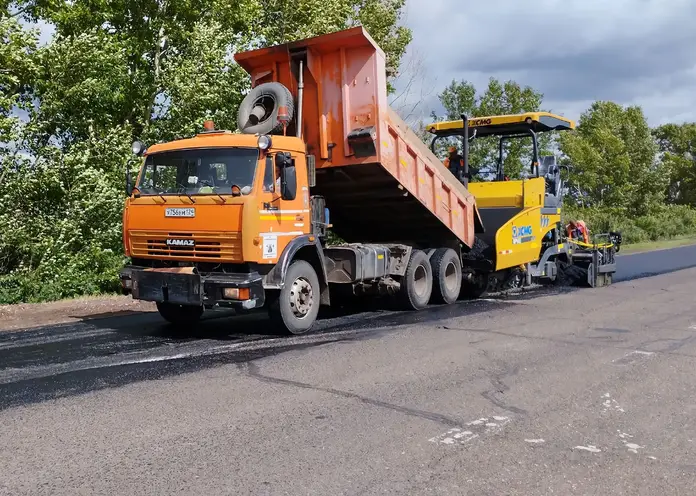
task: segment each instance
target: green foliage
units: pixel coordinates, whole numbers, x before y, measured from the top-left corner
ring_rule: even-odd
[[[22,136],[22,123],[16,111],[25,111],[30,108],[30,102],[28,85],[38,69],[34,55],[37,48],[37,33],[23,28],[15,18],[4,15],[0,12],[0,186],[8,168],[12,167],[14,161],[22,159],[18,155],[21,146]]]
[[[501,82],[495,78],[491,78],[485,91],[478,96],[473,84],[466,81],[452,81],[438,97],[445,110],[445,116],[438,116],[433,112],[431,116],[433,121],[448,120],[460,120],[463,113],[470,117],[478,117],[540,111],[543,95],[528,86],[522,87],[514,81]],[[521,178],[532,163],[532,139],[521,138],[506,142],[503,170],[510,178]],[[472,140],[470,147],[470,164],[479,170],[479,177],[495,172],[499,156],[499,139],[491,137]],[[438,140],[437,153],[443,158],[447,155],[446,150],[449,145],[461,145],[461,140]],[[540,137],[540,149],[544,150],[548,148],[552,136],[547,134]]]
[[[683,205],[662,205],[654,207],[651,212],[641,215],[631,214],[627,209],[604,207],[595,207],[583,208],[573,205],[564,207],[563,212],[564,222],[574,219],[580,219],[585,221],[593,234],[598,233],[606,233],[610,231],[621,231],[625,244],[662,240],[685,235],[696,234],[696,209]]]
[[[124,264],[121,230],[125,170],[137,167],[129,149],[134,138],[149,144],[192,135],[200,130],[204,120],[211,118],[221,127],[236,129],[236,112],[250,79],[232,59],[236,51],[322,34],[362,24],[386,52],[389,74],[394,75],[412,34],[398,23],[406,0],[201,0],[122,0],[118,2],[103,0],[27,0],[0,3],[0,196],[0,302],[35,301],[118,290],[117,272]],[[39,48],[36,33],[23,27],[18,19],[47,21],[56,27],[55,38]],[[23,109],[28,118],[21,120],[15,110]]]
[[[580,205],[626,209],[632,215],[644,215],[663,203],[668,176],[664,172],[662,165],[656,159],[657,147],[641,109],[637,107],[623,107],[613,102],[596,102],[581,116],[575,132],[560,135],[560,148],[566,157],[565,162],[572,165],[569,181]]]
[[[673,124],[662,125],[653,131],[653,135],[657,140],[662,157],[662,163],[666,174],[669,179],[669,184],[666,192],[668,201],[684,205],[696,205],[696,123],[686,123],[681,125]]]
[[[115,267],[123,265],[121,231],[123,172],[113,167],[114,163],[127,163],[132,160],[127,139],[130,135],[130,129],[116,128],[107,135],[100,136],[93,135],[64,152],[58,147],[47,148],[44,156],[20,164],[16,171],[7,175],[5,184],[0,192],[2,211],[0,218],[0,265],[5,275],[0,276],[0,301],[25,301],[115,290],[117,283]]]

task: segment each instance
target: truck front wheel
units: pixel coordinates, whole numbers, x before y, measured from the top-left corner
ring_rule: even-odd
[[[302,334],[310,330],[316,320],[320,305],[320,286],[317,274],[312,265],[303,260],[296,260],[290,266],[285,277],[285,283],[278,296],[269,306],[269,315],[273,321],[286,331],[295,335]]]
[[[157,302],[156,304],[158,311],[162,318],[171,323],[180,326],[190,326],[196,323],[200,318],[203,312],[203,307],[201,306],[180,305],[167,302]]]

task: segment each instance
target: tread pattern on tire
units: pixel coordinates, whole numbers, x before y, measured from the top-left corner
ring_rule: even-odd
[[[441,248],[436,250],[430,258],[432,269],[432,274],[433,286],[432,290],[431,301],[435,303],[446,304],[454,303],[457,299],[461,290],[461,284],[453,296],[448,299],[445,294],[445,289],[441,283],[440,276],[443,262],[453,255],[453,257],[458,268],[458,278],[460,282],[462,279],[462,271],[461,264],[454,250],[447,248]]]
[[[418,310],[424,308],[428,303],[432,294],[433,274],[429,259],[423,250],[413,250],[410,257],[406,270],[401,282],[401,287],[399,293],[399,298],[404,308],[410,310]],[[430,269],[428,274],[431,290],[424,304],[420,305],[414,302],[414,296],[412,293],[412,286],[408,282],[413,276],[413,272],[420,262],[424,261],[426,267]]]
[[[264,83],[252,89],[245,97],[241,103],[238,112],[238,118],[237,122],[240,132],[244,134],[270,134],[282,130],[282,124],[277,121],[278,106],[286,106],[290,120],[293,119],[295,107],[293,97],[289,89],[282,84],[277,82],[270,82]],[[271,95],[276,102],[275,106],[269,118],[255,125],[248,124],[254,101],[264,95]]]
[[[286,283],[277,298],[276,297],[268,307],[270,319],[281,329],[286,333],[296,335],[303,334],[310,331],[316,320],[319,310],[320,303],[319,299],[320,295],[320,286],[318,276],[310,263],[304,260],[298,259],[291,263],[286,274]],[[291,319],[296,317],[289,315],[293,312],[287,307],[282,307],[288,286],[295,277],[293,274],[295,270],[303,270],[307,271],[304,275],[310,279],[313,286],[314,298],[314,306],[311,311],[310,325],[306,327],[303,326],[293,325]]]

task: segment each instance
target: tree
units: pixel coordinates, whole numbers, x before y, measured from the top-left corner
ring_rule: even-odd
[[[444,120],[460,120],[463,113],[470,117],[478,117],[540,111],[543,94],[528,86],[522,87],[514,81],[501,82],[495,78],[491,78],[485,91],[479,95],[472,83],[463,80],[458,82],[454,80],[439,94],[439,99],[445,111],[445,116],[439,116],[434,112],[430,113],[433,121]],[[520,178],[531,164],[532,156],[531,139],[514,139],[507,143],[503,167],[507,175],[512,178]],[[499,155],[498,145],[499,140],[495,138],[473,139],[470,148],[470,163],[480,170],[480,175],[489,174],[495,171]],[[540,148],[544,150],[549,147],[550,136],[539,136]],[[437,151],[444,157],[449,142],[443,142]]]
[[[663,202],[667,179],[656,160],[657,147],[642,110],[634,106],[624,107],[613,102],[597,101],[581,116],[575,132],[563,133],[560,138],[561,150],[565,156],[564,161],[573,165],[568,182],[578,191],[580,200],[583,204],[622,208],[638,215],[646,214],[652,206]]]
[[[667,191],[667,200],[672,203],[696,206],[696,123],[685,123],[680,125],[676,124],[669,124],[661,126],[653,130],[653,135],[657,140],[665,173],[669,178],[669,183]]]
[[[23,28],[15,18],[0,11],[0,187],[8,171],[14,167],[17,161],[23,161],[21,154],[22,128],[23,124],[18,112],[25,112],[32,106],[27,86],[32,79],[37,69],[36,61],[34,55],[37,48],[37,33]]]
[[[201,129],[204,119],[213,118],[217,124],[234,130],[238,105],[249,86],[249,78],[233,60],[234,52],[322,34],[362,23],[386,53],[390,79],[398,74],[397,68],[411,36],[409,30],[398,25],[405,0],[136,0],[73,0],[25,0],[0,4],[3,11],[14,13],[0,18],[0,92],[0,164],[10,161],[12,166],[0,168],[0,302],[53,298],[116,289],[116,271],[123,263],[120,233],[125,169],[136,165],[129,152],[131,142],[138,138],[147,144],[191,135]],[[56,36],[47,46],[37,48],[36,37],[18,26],[17,18],[47,21],[55,26]],[[29,122],[22,125],[10,109],[23,105]],[[13,143],[13,158],[5,144]]]

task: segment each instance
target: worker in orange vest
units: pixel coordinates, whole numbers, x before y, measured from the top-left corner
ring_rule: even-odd
[[[456,146],[450,146],[448,150],[449,154],[448,158],[445,159],[443,163],[461,182],[464,178],[464,161],[463,156],[459,154]],[[470,182],[472,178],[478,171],[470,166],[467,178]]]
[[[578,239],[585,243],[590,243],[589,231],[584,221],[580,220],[571,220],[566,227],[566,232],[568,237],[572,239]]]

